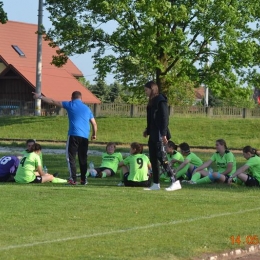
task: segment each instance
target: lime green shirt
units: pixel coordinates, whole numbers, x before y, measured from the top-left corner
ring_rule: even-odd
[[[33,152],[29,153],[27,153],[27,155],[21,159],[20,163],[17,170],[16,174],[14,178],[17,183],[28,183],[33,182],[36,176],[34,172],[36,171],[38,166],[41,166],[41,160],[39,155]]]
[[[201,166],[203,163],[203,162],[195,153],[191,152],[190,153],[190,154],[186,156],[185,160],[189,160],[190,163],[197,167]]]
[[[122,153],[116,152],[112,154],[104,153],[102,153],[102,160],[100,168],[101,167],[109,168],[112,169],[116,174],[116,170],[117,172],[119,162],[123,161]]]
[[[173,154],[167,154],[167,158],[169,162],[174,159],[178,160],[182,162],[184,161],[184,157],[183,156],[180,152],[176,151],[175,150]],[[173,168],[177,168],[181,163],[175,162],[172,166]]]
[[[259,157],[256,155],[252,157],[247,160],[246,165],[249,166],[248,170],[248,174],[252,176],[258,180],[260,183],[260,157]]]
[[[230,173],[228,174],[229,176],[233,174],[236,170],[236,161],[235,157],[233,153],[229,151],[226,151],[222,157],[219,152],[214,153],[211,157],[210,160],[211,160],[216,163],[217,167],[217,171],[220,173],[222,173],[227,169],[227,165],[228,163],[232,163],[232,169]]]
[[[27,155],[31,153],[26,150],[25,150],[20,153],[24,156],[22,157],[29,156]],[[43,162],[42,151],[39,156],[40,156],[41,162],[42,167],[44,165]]]
[[[124,159],[123,161],[125,165],[129,167],[129,173],[128,180],[131,181],[140,182],[149,180],[148,179],[148,166],[150,163],[150,161],[148,157],[144,154],[134,154],[136,155],[131,155]]]

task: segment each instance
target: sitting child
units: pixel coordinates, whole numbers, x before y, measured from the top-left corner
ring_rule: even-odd
[[[19,159],[15,156],[2,156],[4,157],[0,158],[0,182],[5,182],[14,181],[14,177],[19,164]]]
[[[185,143],[183,143],[179,145],[181,152],[181,153],[185,158],[183,162],[180,165],[175,171],[175,173],[176,179],[189,180],[191,179],[193,171],[198,167],[202,165],[203,163],[203,161],[194,153],[190,151],[190,148],[188,144],[184,142]]]
[[[183,155],[179,152],[177,150],[177,145],[175,145],[175,143],[171,141],[168,141],[166,148],[168,162],[169,162],[171,168],[174,170],[184,161]],[[160,179],[164,179],[166,182],[170,182],[171,181],[169,175],[168,177],[167,173],[163,173],[160,175]]]
[[[44,173],[42,168],[41,157],[40,159],[41,148],[40,144],[36,143],[34,143],[31,148],[31,152],[26,153],[26,154],[21,160],[18,167],[16,174],[14,178],[16,183],[42,183],[46,182],[59,183],[67,183],[67,180],[62,179],[54,177],[53,175],[48,173]]]
[[[125,186],[132,187],[150,187],[151,183],[149,176],[149,171],[151,168],[151,166],[149,158],[144,154],[142,154],[143,150],[143,146],[140,144],[136,142],[135,142],[131,144],[130,149],[130,155],[121,162],[119,163],[119,167],[122,167],[123,175],[123,181]],[[119,185],[117,186],[121,186],[123,185]]]
[[[121,162],[123,159],[122,154],[119,152],[115,152],[116,147],[115,143],[111,142],[109,142],[106,147],[106,152],[104,153],[102,153],[102,161],[100,167],[99,167],[92,169],[88,169],[86,176],[90,176],[98,178],[103,178],[115,175],[116,171],[117,171],[119,162]]]

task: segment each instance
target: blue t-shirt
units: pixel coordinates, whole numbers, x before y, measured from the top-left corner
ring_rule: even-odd
[[[62,104],[63,108],[67,110],[69,121],[69,128],[68,135],[77,136],[87,138],[89,137],[90,127],[90,122],[89,124],[90,119],[94,118],[92,112],[88,106],[83,103],[80,99],[76,99],[72,101],[63,101]]]

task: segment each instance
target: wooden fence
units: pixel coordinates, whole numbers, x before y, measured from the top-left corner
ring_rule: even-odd
[[[175,116],[184,117],[182,116],[193,117],[195,116],[200,117],[221,117],[244,118],[260,118],[260,107],[254,108],[250,108],[224,107],[214,107],[192,106],[169,106],[169,111],[170,117]],[[119,103],[103,103],[101,104],[89,104],[89,106],[92,110],[96,118],[97,117],[107,117],[111,116],[126,117],[146,117],[146,105],[134,105]],[[33,101],[28,102],[16,101],[4,100],[0,100],[0,116],[33,116],[35,111],[35,102]],[[66,116],[66,111],[62,108],[60,108],[44,103],[43,102],[41,112],[42,116],[57,115]]]

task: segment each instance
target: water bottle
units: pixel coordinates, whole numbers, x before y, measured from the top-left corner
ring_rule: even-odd
[[[48,170],[46,166],[43,167],[43,171],[46,175],[48,172]]]
[[[94,163],[92,161],[89,163],[89,167],[90,175],[91,177],[95,177],[96,175],[96,173],[94,169],[95,167],[94,168]]]
[[[211,176],[213,172],[213,170],[210,166],[208,173],[209,176]]]

